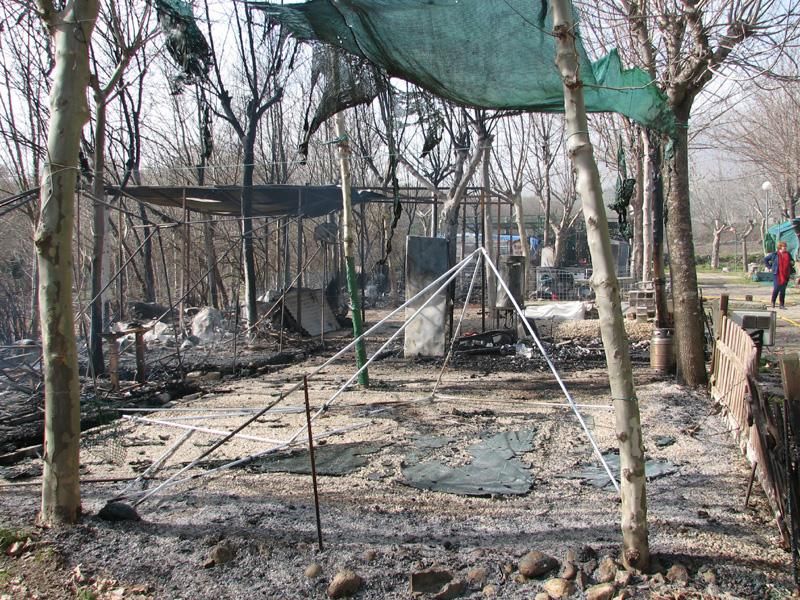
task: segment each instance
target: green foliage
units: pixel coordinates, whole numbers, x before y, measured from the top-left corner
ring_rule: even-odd
[[[77,591],[76,596],[76,600],[97,600],[98,596],[91,588],[87,587],[80,587]]]

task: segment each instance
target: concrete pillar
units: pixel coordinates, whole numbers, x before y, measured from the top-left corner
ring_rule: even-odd
[[[406,298],[412,297],[448,270],[448,245],[446,239],[412,236],[408,236],[406,248]],[[447,309],[447,293],[444,289],[405,329],[404,355],[407,357],[424,356],[430,357],[445,356],[445,332]],[[431,295],[427,294],[409,305],[406,309],[406,319],[410,318],[416,311]]]

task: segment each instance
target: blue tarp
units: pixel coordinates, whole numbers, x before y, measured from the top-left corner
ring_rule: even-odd
[[[778,241],[784,241],[787,245],[787,249],[796,260],[798,257],[798,250],[800,243],[793,227],[793,222],[790,220],[769,227],[767,233],[767,251],[774,251]]]

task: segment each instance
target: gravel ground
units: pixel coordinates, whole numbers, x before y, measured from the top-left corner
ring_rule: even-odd
[[[587,597],[583,589],[605,579],[620,549],[619,504],[612,488],[600,490],[573,477],[581,466],[597,463],[588,440],[552,375],[537,360],[514,356],[459,357],[444,372],[436,399],[429,399],[442,363],[390,356],[370,367],[371,388],[348,388],[313,422],[314,433],[328,444],[377,444],[364,466],[345,476],[318,477],[324,550],[318,548],[311,477],[234,468],[167,488],[137,505],[141,521],[109,522],[98,517],[99,510],[127,484],[88,483],[83,486],[84,519],[74,528],[44,531],[32,527],[39,500],[36,486],[1,488],[0,517],[7,529],[24,529],[33,541],[19,558],[4,558],[0,566],[0,593],[12,598],[74,598],[82,589],[106,598],[325,598],[334,575],[348,569],[362,577],[357,599],[409,598],[411,575],[436,567],[466,584],[460,597],[534,598],[551,580],[576,565],[578,586],[571,597]],[[790,555],[779,547],[776,527],[759,490],[744,507],[749,469],[705,395],[681,388],[640,362],[634,367],[648,457],[671,461],[679,471],[648,483],[650,542],[655,561],[653,574],[610,573],[617,594],[640,598],[787,597],[792,589]],[[535,479],[528,495],[468,497],[416,489],[405,484],[402,472],[420,435],[447,436],[454,441],[434,451],[434,457],[453,466],[469,460],[465,449],[484,435],[534,429],[533,448],[522,456]],[[173,405],[196,413],[162,411],[146,417],[229,431],[246,418],[221,412],[258,408],[274,400],[325,359],[318,355],[276,372],[248,379],[222,379],[219,392]],[[592,434],[603,451],[615,448],[614,425],[602,355],[564,349],[592,347],[597,325],[584,323],[563,334],[581,342],[552,347],[567,388],[588,419]],[[155,460],[185,434],[175,426],[127,423],[116,437],[86,448],[82,460],[85,478],[131,477]],[[199,475],[224,462],[264,450],[268,439],[305,441],[305,414],[268,412],[241,433],[258,438],[232,440],[188,472]],[[312,409],[326,402],[352,374],[351,357],[330,365],[308,382]],[[220,438],[196,432],[173,456],[158,477],[174,474]],[[530,578],[519,574],[520,559],[532,550],[553,556],[560,564],[548,574]],[[649,338],[647,326],[630,322],[632,343]],[[303,394],[296,391],[278,406],[302,407]],[[671,445],[656,444],[664,435],[675,439]]]

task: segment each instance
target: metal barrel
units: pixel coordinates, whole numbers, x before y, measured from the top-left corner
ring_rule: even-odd
[[[666,373],[673,372],[675,365],[673,330],[666,328],[657,328],[653,330],[650,348],[650,360],[651,368]]]

